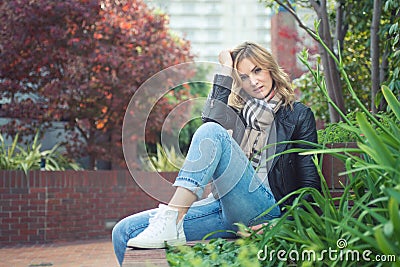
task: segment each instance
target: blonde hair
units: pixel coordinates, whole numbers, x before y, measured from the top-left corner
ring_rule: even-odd
[[[244,59],[248,59],[261,68],[269,71],[275,87],[275,92],[282,96],[283,105],[288,105],[292,106],[295,99],[294,91],[291,85],[289,77],[277,63],[271,54],[263,47],[253,42],[245,42],[232,50],[233,66],[234,71],[233,72],[234,86],[231,94],[229,98],[229,104],[237,108],[242,108],[244,103],[243,96],[243,91],[241,88],[241,81],[237,69],[238,64]]]

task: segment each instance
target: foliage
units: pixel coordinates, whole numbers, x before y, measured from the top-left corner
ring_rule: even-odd
[[[371,27],[373,15],[376,10],[374,4],[378,1],[355,1],[351,0],[321,1],[308,0],[302,1],[276,0],[264,0],[267,6],[276,8],[281,7],[293,15],[300,27],[304,29],[314,38],[317,32],[306,25],[305,21],[297,11],[303,8],[311,10],[317,15],[321,27],[317,30],[323,40],[336,57],[340,53],[349,79],[353,82],[353,89],[357,94],[360,101],[366,104],[370,102],[371,109],[375,112],[373,107],[377,106],[379,110],[384,110],[384,105],[381,101],[382,95],[381,91],[375,92],[376,87],[370,84],[372,77],[378,75],[380,85],[388,85],[395,95],[399,95],[400,91],[399,74],[400,58],[399,39],[400,5],[398,1],[392,0],[380,1],[382,11],[380,17],[379,31],[375,33]],[[309,103],[316,104],[316,106],[311,106],[316,113],[317,117],[322,119],[329,118],[331,122],[337,121],[332,118],[332,108],[328,109],[324,102],[317,103],[321,98],[321,93],[314,84],[310,83],[310,72],[301,78],[303,85],[309,85],[302,90],[305,95],[301,98]],[[329,65],[325,64],[331,58],[320,45],[321,62],[324,68],[328,91],[335,104],[339,102],[332,93],[330,77],[338,81],[336,87],[341,88],[340,84],[346,82],[335,76],[336,69],[333,61]],[[354,110],[358,105],[350,94],[343,94],[344,106],[338,105],[341,111],[345,113]],[[379,54],[379,73],[372,68],[372,53]],[[379,38],[379,49],[371,49],[371,38],[376,34]],[[336,93],[342,93],[335,88]]]
[[[175,121],[182,121],[183,117],[184,125],[167,125],[171,122],[165,123],[165,116],[159,116],[158,124],[162,126],[169,131],[162,133],[168,135],[168,139],[178,140],[180,152],[184,155],[186,155],[191,142],[192,137],[195,132],[201,125],[203,123],[200,116],[207,96],[211,88],[212,84],[211,82],[207,82],[207,75],[210,73],[211,65],[204,65],[198,64],[196,67],[195,75],[183,84],[176,87],[174,91],[178,92],[185,97],[178,98],[174,96],[172,97],[167,95],[166,98],[172,105],[183,104],[178,102],[184,100],[189,104],[185,114],[180,114],[181,117]],[[147,150],[153,153],[157,151],[156,143],[161,142],[161,132],[157,129],[153,129],[150,127],[146,127],[146,142]],[[181,110],[184,105],[181,105],[180,108]],[[154,122],[153,125],[157,125]]]
[[[54,146],[53,149],[41,151],[41,145],[39,142],[39,132],[37,132],[33,140],[32,144],[25,148],[18,144],[19,135],[18,134],[14,137],[10,146],[6,145],[4,137],[0,133],[0,170],[22,170],[26,173],[30,170],[37,170],[41,169],[42,161],[44,161],[44,170],[52,171],[70,169],[77,170],[81,169],[78,164],[68,159],[59,152],[59,145]]]
[[[321,144],[339,143],[350,142],[355,142],[359,139],[357,133],[347,127],[348,124],[344,122],[340,122],[334,123],[327,124],[325,128],[317,131],[318,137],[318,143]],[[390,127],[390,123],[393,119],[393,114],[385,112],[381,112],[377,114],[376,113],[376,117],[383,126],[384,127]],[[348,119],[353,124],[357,124],[356,116],[356,112],[351,112],[346,115],[346,119]],[[378,127],[374,127],[374,131],[378,134],[382,134],[382,129]],[[370,124],[371,122],[369,119],[368,121]]]
[[[372,66],[371,55],[371,24],[374,8],[374,1],[340,1],[348,13],[345,17],[345,23],[348,29],[341,48],[342,58],[346,72],[359,99],[367,106],[371,99],[371,70]],[[388,0],[380,2],[382,11],[380,21],[379,39],[380,69],[380,83],[388,85],[395,94],[399,94],[400,86],[395,70],[398,69],[399,58],[399,46],[395,43],[395,39],[399,17],[400,5],[397,1]],[[351,96],[347,95],[346,99],[347,104],[346,106],[348,110],[356,106]],[[336,18],[336,14],[331,14],[331,23],[335,24]],[[382,97],[382,95],[374,105],[378,106]],[[380,91],[377,95],[381,95]]]
[[[145,169],[149,171],[178,171],[182,166],[185,158],[177,154],[174,147],[172,147],[169,149],[165,148],[158,143],[157,144],[157,150],[156,154],[151,154],[146,157],[142,157],[142,161],[145,165]]]
[[[321,38],[327,45],[329,49],[333,50],[335,42],[337,35],[341,35],[344,34],[346,28],[341,26],[343,20],[339,19],[337,21],[337,31],[332,31],[333,26],[329,20],[329,11],[331,7],[327,1],[316,1],[312,0],[308,1],[272,0],[264,0],[267,7],[270,7],[283,10],[292,16],[293,18],[298,24],[300,28],[304,29],[309,36],[316,40],[316,35],[320,34]],[[338,106],[341,112],[345,112],[343,92],[340,82],[340,76],[337,69],[333,67],[334,65],[333,59],[328,55],[319,43],[319,52],[321,56],[321,62],[325,73],[327,90],[334,103]],[[301,19],[297,11],[300,7],[304,7],[314,12],[314,14],[321,25],[318,31],[311,28]],[[340,120],[340,115],[332,106],[328,106],[331,122],[336,122]],[[336,35],[332,36],[333,32]]]
[[[326,101],[323,92],[319,88],[314,80],[310,71],[307,71],[298,78],[293,81],[293,86],[302,92],[299,97],[299,101],[304,103],[311,108],[316,118],[329,123],[329,114]],[[355,88],[357,95],[365,105],[368,105],[370,98],[369,90],[366,84],[370,82],[368,68],[360,68],[360,61],[354,62],[352,61],[346,64],[346,72],[354,74],[350,78],[352,81],[360,79],[364,81],[363,83],[357,83]],[[350,113],[357,109],[358,105],[349,94],[344,94],[345,104],[346,111]],[[321,73],[322,77],[325,74]]]
[[[263,228],[263,232],[255,232],[241,224],[240,229],[250,231],[250,236],[236,244],[253,244],[260,250],[274,250],[276,254],[262,254],[267,257],[258,263],[263,266],[285,266],[292,263],[298,266],[383,266],[387,265],[400,266],[400,174],[400,120],[400,102],[388,87],[383,86],[382,91],[390,110],[384,117],[371,114],[357,97],[344,68],[342,59],[334,57],[330,50],[325,47],[332,57],[333,56],[350,93],[359,107],[352,120],[342,114],[344,123],[341,127],[357,135],[357,148],[335,148],[331,149],[321,145],[300,141],[316,147],[318,149],[291,149],[284,153],[300,153],[304,155],[314,155],[313,159],[321,178],[322,192],[312,188],[301,188],[283,198],[280,204],[293,195],[297,195],[291,206],[285,206],[286,211],[281,218],[273,219]],[[346,171],[342,174],[347,176],[343,193],[339,196],[331,194],[323,176],[318,155],[330,154],[343,161]],[[321,90],[325,95],[329,103],[334,103],[327,94],[325,82],[318,70],[314,71],[307,63],[307,53],[303,53],[301,59],[309,68]],[[248,256],[248,262],[253,261],[259,252]],[[375,256],[385,256],[388,262],[381,261]],[[312,198],[313,202],[307,201],[306,195]],[[285,255],[276,253],[281,250]],[[234,260],[228,266],[238,261]]]
[[[260,265],[256,257],[253,256],[257,254],[258,249],[255,245],[249,242],[244,242],[244,240],[240,240],[236,242],[224,240],[220,238],[218,239],[213,239],[208,243],[198,243],[191,247],[173,247],[169,246],[167,249],[167,259],[170,266],[183,266],[194,267],[201,266],[199,267],[218,266],[241,266],[255,267]]]
[[[300,94],[299,101],[309,106],[312,110],[314,114],[316,119],[320,119],[324,121],[329,121],[329,113],[327,107],[327,102],[322,99],[324,99],[323,94],[318,87],[315,82],[312,76],[311,72],[306,72],[298,78],[292,81],[295,88],[299,89],[301,93]]]
[[[195,132],[203,123],[201,117],[198,116],[201,114],[204,104],[204,100],[207,96],[210,90],[211,84],[204,82],[196,82],[194,83],[189,83],[190,87],[191,94],[195,99],[199,99],[199,101],[195,100],[193,103],[191,110],[191,114],[190,118],[193,118],[179,131],[179,145],[181,150],[184,155],[187,153],[192,137]]]
[[[94,168],[96,159],[109,160],[122,164],[121,143],[121,127],[125,110],[132,95],[145,80],[159,71],[169,66],[190,60],[189,43],[170,34],[168,27],[168,17],[160,13],[154,13],[140,0],[131,1],[93,0],[89,1],[75,0],[61,1],[43,0],[38,1],[20,0],[16,1],[3,1],[0,5],[0,16],[2,23],[0,30],[0,96],[2,116],[13,119],[8,124],[2,126],[1,131],[11,135],[17,133],[30,135],[38,127],[44,129],[49,128],[54,121],[65,121],[68,156],[75,157],[90,156],[90,168]],[[172,107],[168,101],[163,101],[149,124],[156,123],[158,114],[168,112]],[[178,100],[181,95],[177,93]]]
[[[386,36],[387,41],[385,44],[385,53],[388,53],[388,61],[390,65],[388,68],[389,70],[387,77],[386,83],[390,89],[394,92],[395,96],[400,94],[400,29],[400,5],[399,1],[395,0],[386,0],[384,6],[384,11],[390,14],[385,20],[382,31]]]
[[[340,123],[333,123],[328,125],[325,129],[319,130],[317,131],[318,135],[318,143],[322,144],[335,143],[340,143],[353,142],[357,141],[357,137],[356,133],[353,132],[346,129],[346,124],[342,122],[338,122]]]

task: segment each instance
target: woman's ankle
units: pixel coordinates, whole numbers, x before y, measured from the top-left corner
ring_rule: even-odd
[[[181,221],[187,212],[189,208],[189,207],[178,206],[170,204],[168,204],[168,207],[173,209],[177,211],[178,211],[177,222],[177,224]]]

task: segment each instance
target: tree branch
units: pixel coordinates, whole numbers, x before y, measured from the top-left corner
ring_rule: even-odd
[[[75,118],[75,125],[76,129],[80,132],[82,136],[85,139],[86,143],[89,139],[86,134],[84,130],[79,126],[78,118]]]
[[[291,6],[290,2],[286,1],[287,5],[285,5],[282,1],[278,0],[275,0],[276,4],[277,3],[292,15],[297,22],[299,26],[300,27],[306,31],[313,39],[317,41],[316,37],[314,36],[316,35],[315,31],[314,31],[304,24],[298,16],[292,5]]]
[[[371,26],[371,48],[370,46],[371,54],[371,80],[372,84],[371,91],[371,109],[373,113],[377,113],[377,109],[375,105],[375,101],[376,95],[379,89],[380,84],[379,65],[379,58],[380,54],[379,47],[379,35],[378,35],[380,23],[381,11],[381,0],[374,0],[373,14]]]
[[[321,10],[321,5],[316,2],[318,1],[313,0],[309,0],[310,3],[313,8],[316,12],[319,18],[320,16],[321,11],[320,8]]]

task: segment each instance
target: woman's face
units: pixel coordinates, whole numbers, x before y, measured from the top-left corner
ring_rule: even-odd
[[[245,58],[237,64],[237,68],[242,85],[242,87],[246,93],[255,98],[262,99],[268,95],[272,89],[273,82],[269,70],[262,69],[262,67],[255,64],[251,61],[249,59]]]

